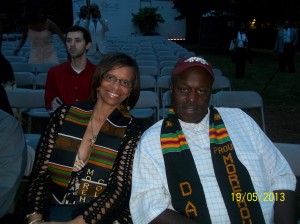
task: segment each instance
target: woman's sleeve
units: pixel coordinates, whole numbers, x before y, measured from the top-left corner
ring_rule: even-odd
[[[132,172],[132,168],[134,156],[138,141],[139,141],[142,133],[142,130],[138,123],[133,119],[131,123],[126,130],[125,135],[120,146],[120,150],[114,164],[109,180],[108,184],[104,192],[89,204],[89,207],[83,212],[85,223],[111,223],[115,220],[121,220],[121,223],[130,223],[131,219],[129,211],[129,201],[131,192]]]
[[[51,195],[50,188],[50,179],[48,171],[48,164],[52,150],[54,146],[55,140],[59,130],[63,122],[65,116],[70,106],[61,106],[53,113],[47,126],[39,141],[36,151],[35,155],[35,159],[32,171],[30,175],[26,210],[26,214],[30,214],[34,212],[45,215],[48,212]]]

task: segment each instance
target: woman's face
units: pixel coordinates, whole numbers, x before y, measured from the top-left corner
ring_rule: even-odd
[[[98,94],[98,100],[101,100],[103,104],[104,103],[113,107],[118,107],[130,94],[133,84],[134,75],[134,71],[132,67],[126,66],[122,66],[124,67],[120,67],[113,69],[112,69],[105,74],[104,73],[103,78],[97,90]]]

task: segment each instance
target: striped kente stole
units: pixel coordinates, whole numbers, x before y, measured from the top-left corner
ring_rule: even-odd
[[[102,193],[106,186],[109,177],[123,137],[126,129],[131,119],[130,115],[126,109],[122,107],[115,109],[102,126],[94,146],[91,151],[91,154],[85,167],[76,174],[72,170],[77,153],[92,113],[94,103],[90,101],[84,103],[71,106],[66,116],[63,124],[55,142],[54,148],[52,152],[48,167],[53,184],[54,192],[57,201],[61,201],[65,195],[66,191],[70,191],[70,184],[72,177],[74,180],[74,175],[78,176],[80,185],[78,191],[68,201],[68,203],[85,203]]]
[[[168,116],[163,122],[161,133],[161,145],[166,168],[166,173],[171,196],[172,204],[175,210],[201,223],[211,223],[210,215],[208,210],[202,185],[198,175],[194,160],[183,132],[177,117],[174,113],[173,109],[170,109]],[[211,152],[212,160],[217,181],[223,197],[229,216],[231,223],[265,223],[259,202],[240,200],[242,201],[232,200],[232,194],[236,193],[251,192],[255,192],[250,176],[245,166],[241,163],[236,154],[234,148],[223,121],[217,110],[212,107],[210,108],[209,123],[210,127],[209,131]]]

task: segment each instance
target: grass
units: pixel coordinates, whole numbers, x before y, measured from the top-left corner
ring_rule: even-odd
[[[264,105],[269,106],[281,105],[282,106],[300,106],[300,90],[299,86],[300,82],[300,54],[297,52],[295,59],[296,73],[287,73],[277,72],[278,56],[273,51],[269,50],[253,49],[253,64],[246,63],[246,76],[242,79],[235,79],[235,64],[231,62],[231,58],[228,53],[214,51],[212,50],[203,50],[191,45],[183,45],[188,49],[205,58],[211,63],[213,67],[221,69],[225,75],[231,80],[232,90],[251,90],[256,91],[262,95],[264,103]]]

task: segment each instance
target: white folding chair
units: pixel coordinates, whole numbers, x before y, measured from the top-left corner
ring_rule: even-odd
[[[156,66],[158,68],[159,66],[157,60],[136,60],[136,61],[139,67],[140,66]]]
[[[177,60],[172,60],[168,61],[160,61],[159,64],[160,68],[167,67],[174,67],[177,62]]]
[[[156,61],[157,59],[156,55],[154,54],[151,55],[149,54],[150,55],[138,54],[138,51],[136,54],[136,59],[137,61],[144,60],[151,60]]]
[[[160,76],[159,78],[158,76],[157,83],[157,91],[159,92],[159,96],[161,100],[163,98],[161,98],[164,92],[168,90],[169,90],[171,83],[171,76]]]
[[[300,158],[300,144],[283,143],[279,143],[275,142],[274,145],[278,148],[281,153],[285,158],[289,164],[295,175],[295,176],[300,177],[300,168],[299,164]]]
[[[153,76],[147,75],[142,75],[140,76],[141,90],[148,90],[152,91],[157,92],[157,85],[156,80]]]
[[[229,79],[230,78],[228,78],[224,76],[215,76],[215,78],[212,88],[215,92],[218,91],[229,90],[230,92],[231,88],[231,83]]]
[[[179,59],[180,58],[174,55],[168,55],[170,56],[162,55],[164,56],[159,56],[158,60],[161,61],[178,61]]]
[[[216,93],[215,92],[213,99],[213,105],[216,107],[221,107],[238,108],[243,109],[250,114],[253,118],[261,126],[263,131],[266,132],[264,114],[264,110],[262,97],[257,92],[253,91],[220,91]],[[259,114],[260,120],[255,113],[253,115],[250,110],[251,109],[257,109],[257,107],[260,111],[260,116]]]
[[[108,46],[107,48],[106,46],[105,53],[115,52],[119,52],[120,50],[120,48],[116,46]]]
[[[160,118],[164,119],[167,115],[169,109],[171,105],[171,101],[170,92],[168,91],[166,91],[162,94],[161,99],[162,105],[160,109],[159,110],[159,114]]]
[[[212,70],[215,76],[222,76],[223,74],[222,70],[218,68],[212,68]]]
[[[27,58],[23,56],[5,56],[5,57],[10,63],[19,62],[27,62]]]
[[[34,89],[36,84],[36,76],[31,72],[14,72],[15,80],[16,82],[16,86],[19,88],[25,88]]]
[[[6,48],[2,49],[1,53],[5,56],[3,57],[7,57],[6,58],[10,56],[15,56],[14,52],[15,48],[7,48],[5,49]],[[19,55],[16,56],[23,56],[21,52]]]
[[[141,76],[150,76],[157,77],[159,75],[159,71],[157,67],[158,66],[145,66],[139,65],[139,67],[138,65]]]
[[[16,72],[31,72],[35,74],[36,74],[36,69],[35,64],[33,64],[25,62],[14,62],[12,63],[11,63],[13,71]]]
[[[169,50],[171,51],[160,51],[156,52],[156,54],[158,57],[158,58],[166,56],[170,56],[174,57],[175,56],[176,57],[173,51]]]
[[[48,73],[44,72],[40,73],[39,72],[36,76],[36,89],[44,89],[46,84],[47,78]]]
[[[46,71],[46,74],[49,70],[50,69],[55,66],[59,64],[57,63],[42,63],[40,64],[36,64],[35,67],[36,65],[36,70],[37,74],[40,73],[45,73]]]
[[[158,120],[159,116],[158,117],[159,111],[159,102],[158,97],[156,92],[152,91],[142,90],[141,92],[140,90],[140,95],[138,101],[135,106],[130,112],[134,117],[141,119],[153,119],[153,122],[156,122]]]
[[[171,66],[164,66],[166,67],[162,67],[160,72],[160,76],[171,76],[172,72],[174,68],[174,65],[173,67]]]
[[[141,46],[141,42],[139,46],[137,49],[137,51],[141,51],[150,52],[154,53],[154,49],[152,48],[151,44],[147,46]]]
[[[18,119],[21,123],[22,121],[22,112],[27,112],[31,109],[36,108],[44,108],[45,104],[44,99],[44,90],[25,89],[21,88],[15,88],[17,89],[9,90],[7,92],[7,96],[10,104],[12,108],[16,108]]]

